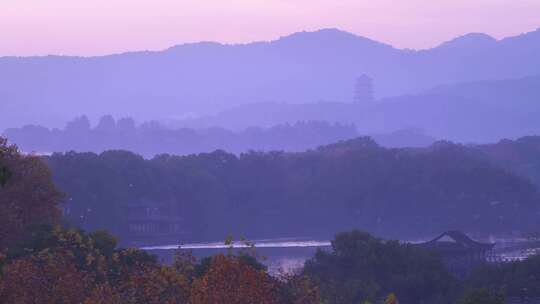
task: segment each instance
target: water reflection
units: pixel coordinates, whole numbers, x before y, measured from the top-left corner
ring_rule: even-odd
[[[290,272],[302,267],[305,261],[314,255],[317,249],[325,250],[329,250],[331,243],[325,240],[272,239],[260,240],[253,242],[256,252],[262,262],[268,266],[271,273],[278,273],[281,271]],[[235,252],[248,248],[249,246],[242,242],[235,242],[228,246],[222,242],[208,242],[206,243],[173,244],[158,246],[144,246],[140,248],[151,252],[155,254],[164,262],[168,263],[172,262],[175,250],[190,250],[197,258],[202,258],[220,253]],[[540,254],[540,242],[521,239],[506,239],[496,241],[497,244],[493,252],[492,262],[505,262],[524,259],[531,255]]]

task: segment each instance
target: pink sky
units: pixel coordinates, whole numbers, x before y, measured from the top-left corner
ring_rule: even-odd
[[[499,38],[534,30],[540,27],[540,0],[0,0],[0,55],[41,55],[48,54],[97,55],[137,50],[160,50],[179,43],[206,40],[235,43],[274,39],[293,32],[331,27],[338,28],[402,48],[427,48],[469,32],[483,32]]]

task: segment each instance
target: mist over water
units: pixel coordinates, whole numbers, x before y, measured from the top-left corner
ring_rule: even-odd
[[[282,273],[293,273],[301,270],[306,260],[310,259],[317,250],[331,251],[331,241],[312,240],[275,239],[271,240],[266,240],[252,241],[251,246],[241,242],[237,242],[227,245],[222,242],[175,244],[167,245],[145,246],[139,248],[156,254],[167,263],[171,263],[174,252],[180,250],[193,252],[198,258],[202,258],[220,253],[226,253],[237,252],[242,249],[252,248],[268,267],[271,274],[278,275]],[[540,253],[540,243],[519,238],[513,239],[499,239],[491,237],[489,241],[496,244],[494,254],[491,259],[498,262],[503,261],[520,261],[532,256]],[[401,241],[402,243],[419,244],[429,241],[429,238]]]

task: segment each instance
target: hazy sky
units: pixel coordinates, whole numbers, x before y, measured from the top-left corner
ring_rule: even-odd
[[[232,43],[259,40],[271,40],[296,31],[335,27],[390,44],[400,48],[427,48],[468,32],[484,32],[499,38],[537,29],[540,25],[540,0],[0,0],[0,55],[70,54],[75,55],[92,55],[114,53],[131,50],[162,49],[179,43],[208,40]]]

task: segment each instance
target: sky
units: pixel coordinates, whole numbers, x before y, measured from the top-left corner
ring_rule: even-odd
[[[0,0],[0,56],[24,56],[52,54],[90,56],[141,50],[161,50],[177,44],[201,41],[216,41],[226,43],[244,43],[253,41],[272,40],[296,32],[305,30],[309,31],[325,28],[337,28],[402,48],[422,49],[433,47],[443,42],[470,32],[482,32],[499,39],[534,30],[540,27],[540,0]]]

